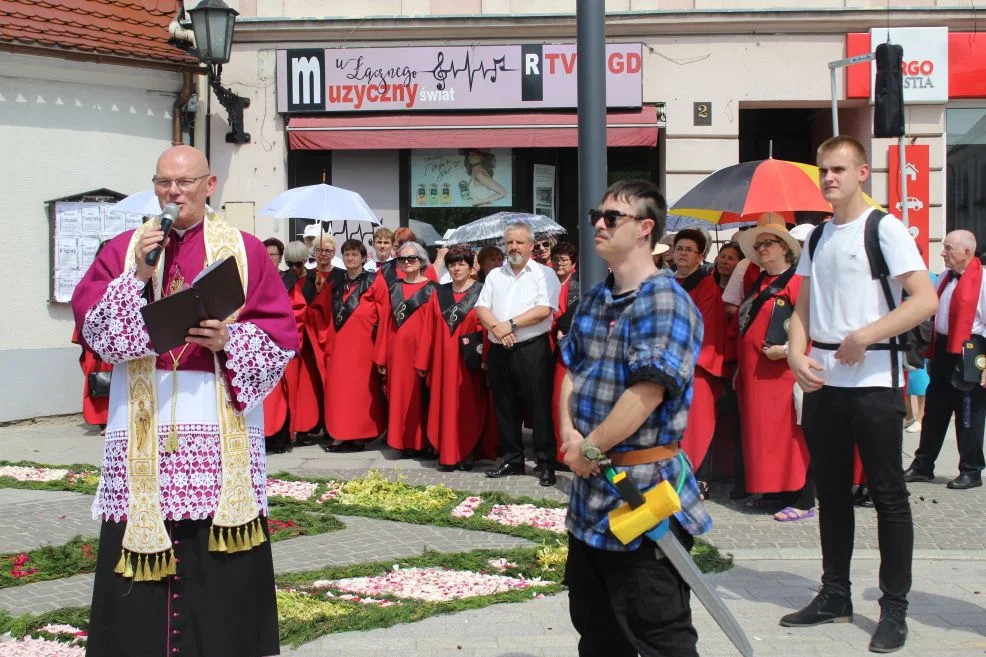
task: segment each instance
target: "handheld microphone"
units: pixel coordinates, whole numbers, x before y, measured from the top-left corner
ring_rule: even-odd
[[[164,234],[161,244],[147,254],[145,261],[148,266],[156,266],[162,252],[164,243],[168,236],[175,220],[179,217],[179,209],[177,205],[173,203],[167,203],[164,207],[160,216],[161,217],[160,226]]]

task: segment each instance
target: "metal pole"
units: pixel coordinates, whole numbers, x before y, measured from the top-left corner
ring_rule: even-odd
[[[833,134],[833,136],[839,136],[839,128],[838,111],[837,94],[836,69],[834,66],[830,66],[831,88],[831,103]]]
[[[900,218],[905,227],[909,227],[909,223],[908,214],[909,214],[908,203],[906,162],[906,156],[905,135],[899,136],[899,164],[900,184],[901,208],[901,214]],[[894,208],[888,208],[892,212]]]
[[[578,0],[576,11],[577,33],[578,149],[579,214],[578,219],[579,241],[579,269],[580,283],[583,290],[603,280],[606,274],[606,267],[594,250],[594,231],[587,221],[588,210],[597,206],[607,187],[607,176],[605,46],[605,11],[604,0]]]

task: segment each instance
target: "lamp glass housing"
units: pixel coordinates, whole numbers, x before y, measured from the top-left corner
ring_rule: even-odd
[[[188,10],[191,20],[200,59],[209,64],[218,65],[227,63],[230,59],[235,19],[239,13],[220,0],[202,0],[195,8]]]

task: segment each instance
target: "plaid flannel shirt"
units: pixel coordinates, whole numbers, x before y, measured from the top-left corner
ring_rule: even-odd
[[[562,341],[562,358],[574,380],[571,402],[573,425],[584,437],[603,422],[625,390],[638,382],[653,382],[664,387],[664,400],[637,431],[616,447],[614,451],[636,450],[681,441],[692,399],[694,369],[703,338],[703,320],[696,306],[667,270],[660,270],[642,282],[636,291],[614,299],[612,292],[613,278],[592,287],[582,298],[568,334]],[[601,474],[587,479],[576,477],[572,485],[566,527],[575,537],[593,547],[614,551],[627,551],[639,548],[642,538],[624,546],[609,530],[607,514],[624,503],[615,490]],[[713,522],[702,501],[687,459],[674,459],[616,469],[626,471],[643,493],[666,479],[675,487],[684,468],[685,484],[680,493],[682,509],[675,517],[692,536],[709,531]]]

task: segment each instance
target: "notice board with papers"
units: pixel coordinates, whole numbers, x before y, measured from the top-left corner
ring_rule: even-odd
[[[53,200],[46,203],[49,225],[49,259],[50,281],[49,302],[68,304],[77,285],[95,259],[96,253],[101,243],[141,224],[143,220],[143,215],[117,212],[110,212],[110,208],[124,198],[123,194],[107,189],[98,189]]]

